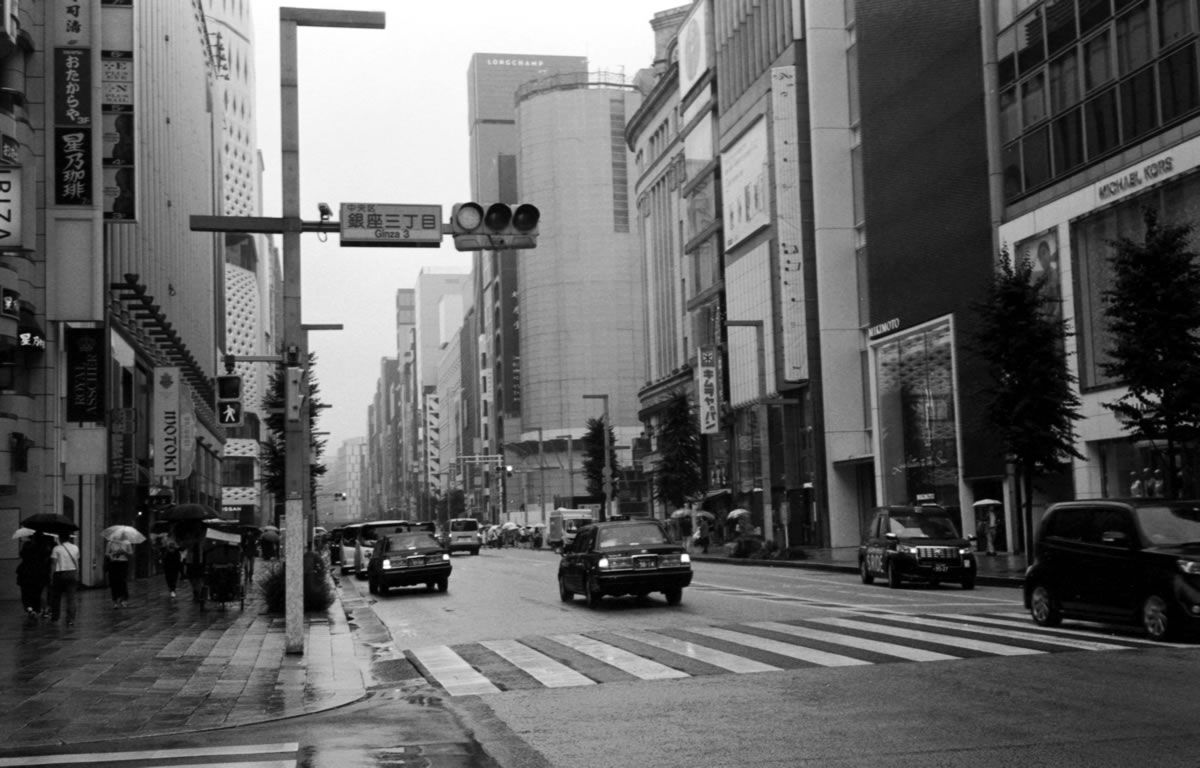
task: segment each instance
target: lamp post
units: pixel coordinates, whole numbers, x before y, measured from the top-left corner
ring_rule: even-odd
[[[772,479],[770,463],[769,418],[769,406],[767,402],[768,389],[765,354],[764,331],[764,322],[760,320],[725,320],[726,327],[751,327],[755,329],[759,392],[758,415],[759,450],[762,481],[763,527],[764,541],[770,542],[774,540]]]
[[[603,401],[602,431],[603,437],[603,453],[604,463],[602,472],[604,499],[601,515],[601,522],[610,516],[610,505],[612,497],[612,469],[610,461],[609,410],[609,396],[605,394],[583,394],[583,399],[599,399]]]

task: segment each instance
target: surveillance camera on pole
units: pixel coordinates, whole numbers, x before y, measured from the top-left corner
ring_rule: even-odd
[[[536,247],[540,212],[536,206],[526,203],[511,206],[504,203],[494,203],[487,205],[475,202],[454,204],[452,211],[451,227],[456,249],[462,251],[528,249]]]

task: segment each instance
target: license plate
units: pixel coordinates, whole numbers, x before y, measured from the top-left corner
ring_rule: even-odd
[[[944,572],[948,571],[948,565],[943,563],[939,563],[934,565],[933,570],[936,572]]]
[[[648,558],[644,559],[638,559],[634,561],[635,569],[651,569],[656,567],[657,563],[655,559]]]

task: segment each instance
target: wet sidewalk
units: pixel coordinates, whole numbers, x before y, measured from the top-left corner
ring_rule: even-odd
[[[706,555],[694,549],[691,555],[696,562],[716,561],[748,566],[769,567],[803,568],[858,573],[858,546],[804,550],[807,557],[800,560],[777,561],[729,557],[714,545]],[[985,586],[996,586],[1020,588],[1026,567],[1026,556],[1003,553],[992,555],[977,552],[978,573],[977,584]]]
[[[185,586],[171,599],[161,578],[133,580],[127,608],[114,609],[107,588],[81,589],[76,625],[24,617],[19,601],[0,601],[0,728],[6,747],[49,745],[196,731],[256,723],[329,709],[356,701],[365,695],[364,675],[369,661],[357,646],[340,599],[324,613],[307,613],[304,654],[287,654],[284,616],[267,614],[256,590],[249,590],[244,606],[195,603]]]

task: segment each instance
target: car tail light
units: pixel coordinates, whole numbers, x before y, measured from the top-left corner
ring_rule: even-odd
[[[606,570],[629,569],[633,567],[633,558],[628,556],[613,556],[611,557],[602,557],[597,564],[599,569]]]
[[[660,563],[662,567],[678,567],[683,565],[690,564],[690,556],[686,553],[674,554],[662,555],[660,558]]]
[[[1200,561],[1185,559],[1177,559],[1177,565],[1181,572],[1188,575],[1200,575]]]

